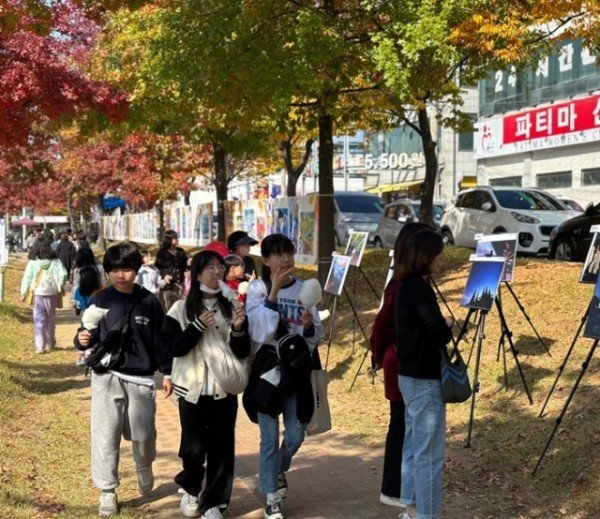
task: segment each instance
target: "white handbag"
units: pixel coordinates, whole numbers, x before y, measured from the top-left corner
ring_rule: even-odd
[[[223,339],[220,333],[210,326],[203,333],[202,354],[211,372],[214,376],[218,385],[229,394],[236,395],[243,392],[248,383],[249,377],[249,373],[248,364],[245,359],[239,359],[231,350],[229,346]]]
[[[311,373],[311,382],[314,400],[314,411],[311,419],[307,426],[306,431],[307,435],[317,435],[331,430],[332,425],[327,393],[327,389],[329,381],[329,377],[326,370],[313,370]]]

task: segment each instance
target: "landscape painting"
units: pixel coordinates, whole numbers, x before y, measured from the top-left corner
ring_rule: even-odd
[[[501,281],[508,282],[513,280],[516,259],[517,241],[517,233],[502,233],[504,234],[487,235],[481,236],[477,242],[476,255],[482,257],[502,257],[506,259],[504,269]]]
[[[334,296],[340,296],[342,292],[345,280],[350,264],[350,257],[338,255],[334,255],[332,259],[331,267],[326,281],[324,291]]]
[[[599,233],[594,233],[579,281],[582,283],[596,283],[600,269],[600,240],[598,239]]]
[[[358,232],[350,231],[347,246],[344,255],[351,257],[351,266],[359,267],[362,259],[362,258],[368,239],[368,232]]]
[[[502,275],[505,261],[504,257],[487,257],[471,256],[471,268],[460,304],[464,307],[488,311],[490,310],[494,302]]]

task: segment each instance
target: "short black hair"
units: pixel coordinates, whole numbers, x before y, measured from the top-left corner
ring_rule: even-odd
[[[137,272],[141,267],[143,262],[142,257],[136,246],[129,242],[124,242],[114,245],[107,249],[103,259],[103,268],[107,274],[116,269],[132,269]]]

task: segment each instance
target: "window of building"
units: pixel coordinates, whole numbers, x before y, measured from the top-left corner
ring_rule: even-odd
[[[474,147],[474,131],[471,131],[459,133],[458,138],[458,151],[473,151]],[[467,114],[472,123],[476,121],[478,115],[470,113],[471,114]]]
[[[564,171],[562,172],[557,172],[537,175],[537,187],[541,189],[546,189],[565,188],[572,187],[572,171]]]
[[[593,185],[600,184],[600,168],[594,168],[590,169],[582,169],[582,185]]]
[[[503,187],[501,186],[510,187],[522,187],[522,176],[512,176],[508,177],[490,179],[489,184],[494,187]]]

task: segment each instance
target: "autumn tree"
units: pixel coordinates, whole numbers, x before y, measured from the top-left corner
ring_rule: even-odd
[[[114,120],[125,116],[127,104],[126,95],[102,81],[92,81],[85,74],[87,54],[99,27],[86,19],[78,8],[68,1],[41,5],[36,17],[25,2],[17,1],[11,4],[7,12],[3,10],[0,20],[6,27],[0,33],[0,133],[0,150],[3,154],[17,146],[29,145],[49,135],[44,129],[48,124],[68,116],[83,116],[86,110],[93,109]]]
[[[392,116],[396,121],[409,125],[420,135],[424,151],[426,170],[422,199],[420,219],[429,223],[433,222],[432,205],[438,170],[436,143],[431,130],[431,109],[435,107],[439,123],[460,130],[472,129],[471,123],[461,111],[463,89],[469,86],[473,87],[492,70],[531,65],[541,56],[552,51],[555,40],[579,35],[585,37],[590,46],[598,45],[599,39],[600,4],[596,2],[566,1],[511,2],[500,0],[483,3],[478,1],[454,2],[439,2],[435,0],[425,0],[417,2],[385,2],[386,23],[376,28],[372,35],[375,46],[372,50],[372,60],[384,80]]]

